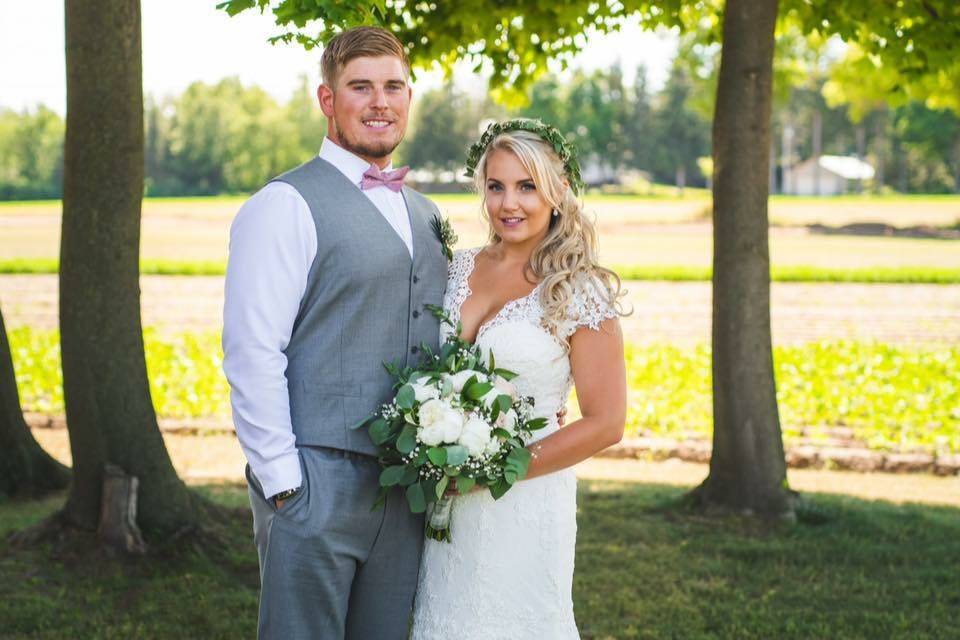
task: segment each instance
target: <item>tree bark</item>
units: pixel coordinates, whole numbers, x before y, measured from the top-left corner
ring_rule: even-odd
[[[144,147],[140,0],[65,0],[67,95],[60,284],[60,318],[65,405],[74,466],[73,484],[63,513],[68,524],[95,531],[100,520],[101,491],[105,466],[111,463],[139,480],[139,524],[145,535],[161,538],[199,523],[198,499],[185,487],[173,468],[159,430],[149,390],[140,317],[139,264],[141,202],[144,185]]]
[[[2,315],[0,312],[0,497],[36,497],[55,490],[65,489],[69,482],[69,470],[44,451],[33,437],[23,417],[16,382],[11,350]]]
[[[713,132],[715,178],[714,193],[713,326],[712,330],[714,435],[709,475],[691,495],[704,510],[793,519],[795,495],[787,488],[785,459],[779,420],[773,367],[769,304],[770,286],[768,236],[768,168],[770,144],[774,30],[778,9],[778,0],[728,0],[725,10],[720,72]]]
[[[866,142],[866,132],[864,124],[862,122],[855,127],[856,151],[856,156],[860,163],[864,161]],[[863,192],[863,179],[858,177],[855,182],[855,189],[858,194]]]
[[[820,159],[822,152],[822,115],[819,106],[815,106],[813,112],[813,123],[812,152],[814,160],[814,174],[813,178],[814,186],[814,195],[821,196],[821,174]]]

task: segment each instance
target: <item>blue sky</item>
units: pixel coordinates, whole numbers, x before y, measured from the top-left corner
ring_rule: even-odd
[[[159,96],[178,93],[193,81],[215,82],[223,77],[238,75],[245,84],[257,84],[284,102],[296,88],[300,74],[307,74],[313,84],[318,82],[319,51],[306,52],[297,45],[269,45],[265,40],[278,32],[270,16],[248,12],[232,18],[215,9],[216,0],[143,0],[144,92]],[[0,106],[19,110],[42,103],[63,114],[65,107],[63,17],[63,0],[34,0],[27,2],[5,0],[0,7],[0,89]],[[622,62],[630,82],[637,64],[644,63],[651,86],[657,89],[665,79],[669,61],[676,49],[676,37],[669,33],[655,34],[642,32],[635,24],[628,24],[622,32],[605,36],[590,36],[585,51],[572,60],[572,67],[589,69],[608,67],[618,61]],[[439,83],[439,73],[420,74],[414,91],[421,91]],[[460,77],[468,77],[469,71],[465,69]]]

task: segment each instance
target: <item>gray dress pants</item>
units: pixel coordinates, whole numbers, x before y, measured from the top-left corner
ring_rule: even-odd
[[[375,458],[346,451],[316,447],[300,447],[303,488],[277,511],[272,501],[265,500],[260,484],[247,466],[246,473],[254,519],[254,535],[259,557],[261,581],[258,638],[265,640],[402,640],[407,638],[410,614],[417,582],[423,539],[423,517],[411,514],[402,493],[396,489],[390,493],[385,506],[371,511],[376,496],[380,469]]]

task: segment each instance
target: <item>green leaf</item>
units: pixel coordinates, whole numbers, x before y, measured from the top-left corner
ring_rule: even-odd
[[[500,498],[510,489],[511,485],[501,478],[489,487],[490,492],[492,496],[495,500]]]
[[[417,427],[412,424],[406,424],[397,440],[396,447],[399,452],[405,455],[410,453],[415,449],[417,444],[416,437]]]
[[[491,406],[490,422],[495,423],[499,417],[501,412],[501,409],[498,402],[494,402]]]
[[[458,476],[456,480],[456,488],[460,494],[466,494],[475,486],[476,482],[474,479],[466,476]]]
[[[383,444],[392,436],[390,425],[384,418],[377,418],[370,424],[369,433],[371,440],[378,446]]]
[[[489,371],[493,372],[496,370],[494,353],[490,348],[489,353],[488,365]]]
[[[492,430],[492,434],[505,440],[511,438],[511,436],[509,432],[502,428],[496,428]]]
[[[414,390],[408,383],[399,389],[396,398],[396,402],[397,406],[404,410],[408,410],[412,409],[416,398]]]
[[[406,466],[401,465],[387,467],[381,471],[379,478],[379,482],[380,486],[385,487],[393,486],[399,483],[406,470]]]
[[[510,381],[516,378],[518,374],[506,369],[494,369],[493,373],[507,381]]]
[[[420,483],[415,483],[408,486],[405,495],[412,513],[423,513],[426,509],[426,504],[427,504],[424,490]]]
[[[478,382],[468,387],[465,385],[463,393],[465,397],[471,400],[478,401],[493,388],[492,384],[486,382],[482,383]]]
[[[363,427],[369,424],[376,418],[377,418],[377,414],[372,414],[363,418],[363,419],[349,427],[352,431]]]
[[[435,493],[437,499],[441,498],[446,490],[449,483],[449,477],[445,476],[439,480],[434,490],[434,495]]]
[[[507,471],[514,473],[519,480],[526,476],[532,456],[531,452],[525,448],[519,447],[511,450],[506,459],[505,468],[505,475]]]
[[[513,399],[510,396],[505,394],[500,394],[502,395],[498,395],[495,401],[501,412],[507,412],[512,406]]]
[[[399,482],[400,486],[407,486],[413,483],[417,480],[419,474],[416,466],[408,464],[405,468],[405,471]]]
[[[466,462],[469,456],[469,453],[465,446],[458,445],[445,446],[445,464],[452,466],[459,466]]]
[[[447,455],[448,457],[447,449],[442,447],[431,447],[427,452],[429,460],[436,466],[441,467],[447,463]]]
[[[533,431],[541,429],[545,427],[548,423],[548,419],[540,417],[542,418],[537,418],[527,421],[526,425],[529,430]]]
[[[437,480],[432,478],[428,478],[420,481],[420,485],[424,494],[427,504],[433,503],[436,499],[435,492]]]
[[[382,486],[378,488],[377,498],[371,508],[371,511],[375,511],[379,508],[385,505],[386,498],[390,491],[391,487],[384,487]]]

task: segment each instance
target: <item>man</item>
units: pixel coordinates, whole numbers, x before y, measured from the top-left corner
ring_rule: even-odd
[[[379,469],[366,431],[349,428],[392,397],[391,380],[381,364],[387,360],[411,365],[419,361],[418,344],[438,345],[438,322],[423,305],[442,305],[448,265],[429,223],[437,208],[420,194],[400,185],[405,170],[392,171],[391,154],[404,136],[411,98],[408,61],[400,43],[385,29],[363,27],[343,32],[328,42],[322,57],[323,80],[317,95],[329,127],[318,157],[270,182],[243,205],[232,226],[224,312],[224,369],[232,387],[231,399],[238,438],[249,462],[247,472],[261,575],[260,638],[336,638],[387,640],[405,638],[416,583],[423,536],[423,518],[411,514],[399,490],[389,495],[384,508],[371,511],[377,493]]]

